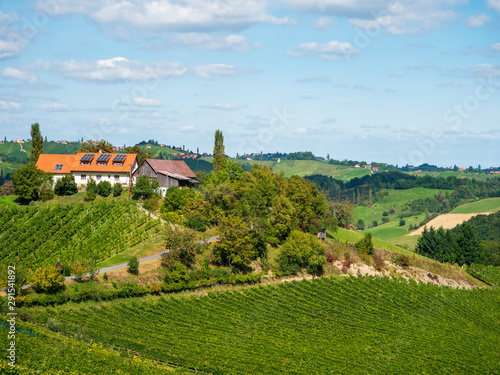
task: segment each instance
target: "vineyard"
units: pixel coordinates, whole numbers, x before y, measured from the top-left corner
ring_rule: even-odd
[[[500,267],[486,266],[478,264],[473,264],[467,267],[467,272],[476,278],[488,284],[493,285],[500,287]]]
[[[63,261],[90,259],[102,260],[131,247],[152,236],[157,235],[160,230],[159,221],[151,219],[130,202],[116,202],[112,201],[90,205],[74,205],[40,208],[36,207],[8,208],[0,210],[0,226],[2,230],[0,234],[0,264],[5,265],[12,264],[30,267],[36,267],[46,264],[56,264],[58,257]]]
[[[324,278],[248,288],[241,291],[209,293],[202,297],[160,299],[156,301],[117,303],[79,309],[62,309],[52,308],[32,311],[39,323],[44,324],[48,317],[58,319],[67,335],[80,335],[98,342],[105,347],[111,345],[141,353],[145,358],[156,359],[215,374],[347,374],[431,373],[436,374],[489,374],[497,372],[500,367],[500,353],[497,346],[500,341],[500,295],[497,289],[460,290],[402,280],[372,277]]]
[[[89,344],[72,338],[63,336],[48,330],[37,327],[27,323],[22,323],[18,321],[16,325],[17,330],[16,351],[16,372],[10,372],[4,355],[0,361],[0,373],[25,374],[107,374],[173,374],[172,370],[152,362],[135,357],[131,358],[123,353],[107,350],[97,343]],[[0,341],[3,348],[9,348],[10,343],[7,338],[7,325],[4,317],[0,323]]]

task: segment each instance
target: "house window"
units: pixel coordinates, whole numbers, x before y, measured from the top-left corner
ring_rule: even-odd
[[[81,179],[81,181],[86,181],[86,174],[82,174],[80,177]]]
[[[96,181],[101,181],[102,175],[96,175]]]
[[[55,171],[59,171],[62,170],[63,164],[56,164],[55,168],[54,169]]]
[[[120,177],[119,175],[114,175],[114,179],[115,181],[119,181]]]
[[[111,175],[108,175],[108,179],[111,179]]]

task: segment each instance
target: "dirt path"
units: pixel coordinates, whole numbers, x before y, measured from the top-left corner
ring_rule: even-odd
[[[431,226],[437,229],[442,226],[445,229],[453,229],[456,225],[460,224],[464,221],[466,221],[475,216],[480,215],[488,215],[492,212],[486,212],[484,213],[479,213],[457,214],[444,214],[437,217],[428,222],[426,225],[406,235],[411,236],[421,235],[423,231],[424,227],[430,228]]]

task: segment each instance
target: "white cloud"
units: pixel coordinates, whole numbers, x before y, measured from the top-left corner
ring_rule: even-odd
[[[500,77],[500,65],[492,66],[494,65],[486,64],[478,64],[471,70],[474,74],[484,78],[496,78]]]
[[[36,83],[38,80],[38,76],[34,73],[27,70],[20,70],[15,68],[9,67],[8,67],[2,70],[1,77],[19,80],[30,83]]]
[[[500,43],[496,43],[492,45],[491,48],[493,50],[497,52],[500,52]]]
[[[442,82],[438,84],[438,87],[449,88],[460,88],[464,87],[464,85],[458,82],[454,81],[450,81],[446,82]]]
[[[195,126],[190,125],[188,126],[184,126],[180,128],[180,131],[183,132],[188,133],[195,132],[196,130]]]
[[[390,127],[390,125],[384,124],[363,124],[362,123],[361,128],[366,129],[389,129]]]
[[[334,22],[332,18],[328,17],[322,17],[318,19],[317,19],[312,26],[313,28],[318,29],[324,30],[334,26]]]
[[[194,74],[202,78],[208,79],[214,76],[237,76],[242,74],[246,74],[250,73],[255,72],[255,70],[236,67],[232,65],[222,64],[211,64],[207,65],[194,66],[191,68]]]
[[[481,14],[473,15],[467,18],[466,22],[469,27],[481,27],[490,21],[492,21],[490,17],[483,13]]]
[[[500,12],[500,0],[488,0],[488,2],[489,6],[496,10],[496,11]]]
[[[17,102],[9,102],[1,100],[0,101],[0,110],[13,111],[20,111],[21,109],[21,104]]]
[[[4,13],[0,11],[0,59],[5,58],[14,57],[20,55],[24,50],[29,41],[29,39],[18,29],[12,25],[20,19],[16,14],[12,14]]]
[[[324,83],[331,83],[331,82],[330,78],[324,75],[320,75],[322,76],[317,76],[301,79],[297,79],[296,82],[303,83],[309,83],[313,82]]]
[[[242,35],[233,34],[226,36],[213,36],[203,33],[182,33],[174,36],[171,40],[175,43],[181,44],[187,47],[198,49],[219,50],[227,50],[239,52],[246,51],[249,49],[248,38]]]
[[[140,106],[161,106],[161,104],[159,100],[154,99],[150,99],[139,97],[137,97],[132,99],[133,104]]]
[[[402,78],[406,76],[406,73],[402,72],[396,72],[392,74],[391,73],[390,77]]]
[[[324,44],[319,44],[315,42],[306,43],[300,44],[295,50],[287,52],[289,56],[309,56],[318,57],[327,60],[333,60],[333,61],[345,59],[349,59],[351,55],[356,55],[361,53],[361,51],[355,48],[348,42],[332,41]]]
[[[224,110],[236,110],[241,108],[241,106],[235,104],[229,103],[218,103],[211,106],[210,107],[210,108]]]
[[[130,61],[122,57],[114,57],[116,58],[95,61],[91,60],[75,60],[56,62],[50,65],[50,68],[69,78],[87,81],[115,82],[118,81],[132,81],[137,82],[163,79],[171,77],[179,77],[184,75],[187,70],[185,66],[178,62],[157,62],[147,63],[135,60]]]
[[[186,0],[179,1],[169,0],[144,1],[140,0],[88,0],[84,1],[78,0],[66,0],[54,9],[54,13],[61,15],[68,14],[85,14],[98,23],[115,25],[119,27],[125,25],[152,31],[170,29],[199,31],[200,30],[217,30],[242,29],[253,24],[265,23],[278,24],[288,24],[294,22],[287,17],[278,18],[268,13],[269,2],[265,0]],[[42,8],[44,0],[38,0],[38,7]]]
[[[49,103],[45,103],[38,106],[38,109],[46,111],[70,111],[73,109],[69,106],[61,103],[56,102],[53,102]]]
[[[296,129],[295,133],[298,134],[304,134],[308,133],[308,132],[307,128],[300,128]]]

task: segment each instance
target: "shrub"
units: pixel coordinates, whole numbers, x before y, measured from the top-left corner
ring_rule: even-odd
[[[87,262],[83,261],[74,261],[69,264],[69,268],[74,277],[76,282],[82,282],[89,271],[89,268]]]
[[[103,280],[108,281],[108,276],[106,272],[104,272],[103,276]]]
[[[409,257],[402,255],[398,255],[395,259],[394,263],[404,268],[408,268],[410,265],[410,261]]]
[[[46,322],[46,327],[50,330],[54,332],[60,332],[62,328],[61,325],[61,324],[57,319],[49,317]]]
[[[132,256],[128,262],[128,265],[127,272],[134,275],[138,275],[139,273],[139,262],[136,256]]]
[[[328,261],[330,263],[332,263],[339,259],[338,258],[334,256],[332,252],[330,251],[329,250],[326,254],[326,261]]]
[[[177,261],[187,266],[185,267],[190,267],[194,264],[196,255],[200,253],[202,249],[202,245],[196,241],[195,234],[192,230],[181,229],[167,225],[165,232],[166,249],[170,251],[162,256],[162,266],[168,268],[172,267],[172,262]]]
[[[49,181],[45,181],[40,187],[38,193],[40,199],[44,202],[53,199],[55,195],[53,190],[52,187],[52,183]]]
[[[54,189],[55,194],[59,195],[60,196],[77,194],[78,190],[73,174],[68,174],[57,181],[55,186]]]
[[[156,211],[160,208],[161,202],[161,197],[157,195],[153,195],[153,196],[147,199],[146,200],[144,203],[144,208],[151,211]]]
[[[357,228],[360,230],[364,230],[365,228],[365,224],[363,220],[361,219],[359,219],[357,223]]]
[[[104,197],[108,197],[111,193],[112,191],[112,187],[109,181],[101,181],[97,186],[97,192],[100,196]]]
[[[373,228],[374,227],[377,227],[378,225],[378,223],[375,219],[372,223]]]
[[[382,215],[384,217],[388,216],[389,215],[387,211],[384,211]]]
[[[382,271],[382,270],[385,266],[384,260],[379,256],[378,255],[374,255],[373,259],[374,267],[377,271]]]
[[[371,233],[365,233],[364,238],[359,241],[355,244],[356,249],[362,254],[371,255],[373,254],[373,248],[372,237]]]
[[[317,274],[323,270],[323,266],[326,261],[325,255],[325,246],[314,236],[296,230],[291,232],[291,233],[287,240],[282,245],[278,258],[278,269],[285,274],[289,273],[294,274],[298,272],[302,268],[306,268],[311,271],[311,273]]]
[[[121,183],[118,182],[113,185],[113,196],[116,197],[121,196],[121,195],[123,191],[123,187],[122,187]]]
[[[96,198],[96,193],[93,191],[89,190],[86,192],[85,199],[85,200],[90,202],[95,200]]]
[[[168,284],[173,283],[188,282],[189,280],[188,268],[183,264],[177,261],[173,261],[170,268],[171,269],[167,269],[164,274],[164,282]]]
[[[201,219],[194,217],[189,217],[185,223],[187,227],[194,229],[200,232],[205,232],[207,228],[207,225],[205,221]]]
[[[399,226],[404,226],[406,223],[404,219],[401,219],[399,223]]]
[[[387,217],[383,217],[382,219],[382,223],[386,223],[390,221],[391,220]]]

